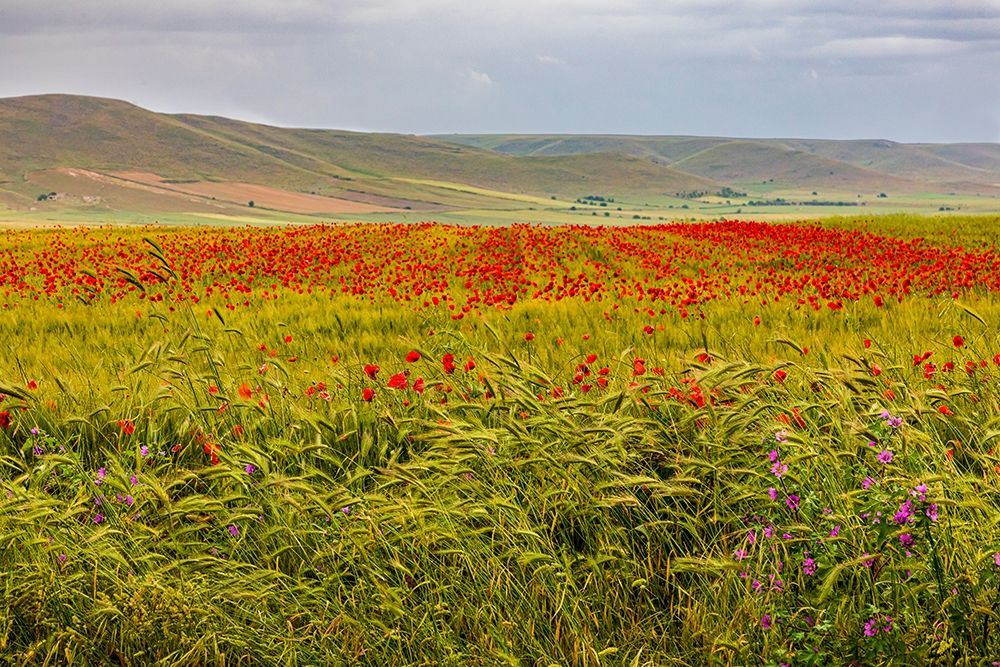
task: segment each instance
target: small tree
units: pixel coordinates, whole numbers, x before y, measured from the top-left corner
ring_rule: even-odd
[[[253,200],[249,200],[251,201],[248,201],[248,207],[253,208],[255,204]]]

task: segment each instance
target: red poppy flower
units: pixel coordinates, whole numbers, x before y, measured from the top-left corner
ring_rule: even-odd
[[[401,390],[406,390],[408,383],[405,373],[401,372],[391,376],[387,384],[388,388],[393,388]]]
[[[365,402],[371,402],[375,395],[375,390],[371,388],[365,387],[362,393],[362,397]]]

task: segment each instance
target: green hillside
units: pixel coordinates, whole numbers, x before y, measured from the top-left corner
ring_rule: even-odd
[[[15,192],[36,171],[60,167],[82,168],[106,174],[127,171],[151,172],[171,181],[200,180],[249,182],[361,201],[373,201],[398,208],[471,207],[509,208],[511,199],[464,191],[460,188],[415,184],[397,180],[403,178],[467,185],[501,192],[574,198],[596,190],[661,195],[719,186],[704,178],[674,170],[665,165],[618,154],[607,155],[525,158],[413,136],[323,130],[279,128],[216,117],[158,114],[122,101],[62,95],[0,99],[0,144],[11,147],[0,155],[0,177]]]
[[[841,213],[846,205],[878,212],[977,212],[994,210],[1000,190],[1000,147],[993,144],[902,144],[885,141],[844,141],[785,139],[731,139],[716,137],[592,135],[452,135],[432,137],[319,129],[282,128],[213,116],[156,113],[123,101],[68,95],[44,95],[0,100],[0,219],[29,224],[169,220],[297,221],[315,219],[384,221],[422,219],[503,224],[515,221],[557,223],[593,222],[594,217],[618,224],[629,221],[738,216],[785,218]]]
[[[682,171],[726,182],[745,184],[773,181],[788,189],[837,188],[845,190],[874,191],[889,189],[910,192],[954,192],[996,194],[1000,176],[1000,144],[909,144],[878,140],[736,139],[715,137],[602,135],[438,135],[439,139],[519,156],[537,156],[584,155],[610,151],[656,160]]]

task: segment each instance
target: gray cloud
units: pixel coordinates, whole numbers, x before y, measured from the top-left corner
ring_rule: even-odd
[[[6,65],[0,95],[67,92],[124,98],[157,110],[213,113],[282,124],[412,132],[482,131],[603,132],[761,136],[864,137],[934,141],[1000,141],[1000,1],[829,0],[683,0],[667,2],[648,0],[510,0],[498,4],[471,0],[368,0],[361,2],[310,0],[176,0],[154,3],[119,0],[60,1],[0,0],[0,57]]]

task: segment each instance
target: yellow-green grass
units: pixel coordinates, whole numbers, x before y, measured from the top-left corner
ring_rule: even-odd
[[[662,317],[651,335],[638,303],[528,302],[454,322],[447,308],[416,311],[396,304],[294,294],[230,312],[211,300],[178,309],[132,297],[115,303],[21,301],[0,311],[0,388],[12,425],[0,434],[0,645],[14,661],[141,664],[569,664],[874,664],[975,662],[1000,652],[995,615],[1000,524],[997,442],[1000,371],[992,364],[967,376],[961,364],[1000,353],[1000,298],[980,291],[958,300],[915,296],[882,310],[865,301],[836,312],[720,301],[705,305],[703,318]],[[917,236],[945,229],[939,220],[900,217],[829,222]],[[951,242],[988,245],[995,219],[961,219]],[[928,489],[913,524],[895,525],[891,516],[922,482]],[[910,359],[926,350],[959,368],[927,380]],[[385,380],[403,370],[427,380],[425,393],[388,389]],[[607,366],[609,386],[585,391],[573,379],[582,363],[593,373]],[[138,244],[149,229],[92,230],[79,244],[112,237]],[[25,251],[49,247],[52,231],[0,239]],[[444,354],[453,353],[459,370],[445,374]],[[789,470],[775,478],[770,450]],[[888,425],[883,409],[904,420],[898,430]],[[381,365],[376,381],[366,378],[365,364]],[[905,533],[915,540],[908,557],[900,539]],[[644,359],[648,372],[635,376],[635,358]],[[371,403],[361,399],[364,386],[377,390]],[[880,632],[864,635],[872,618]]]

